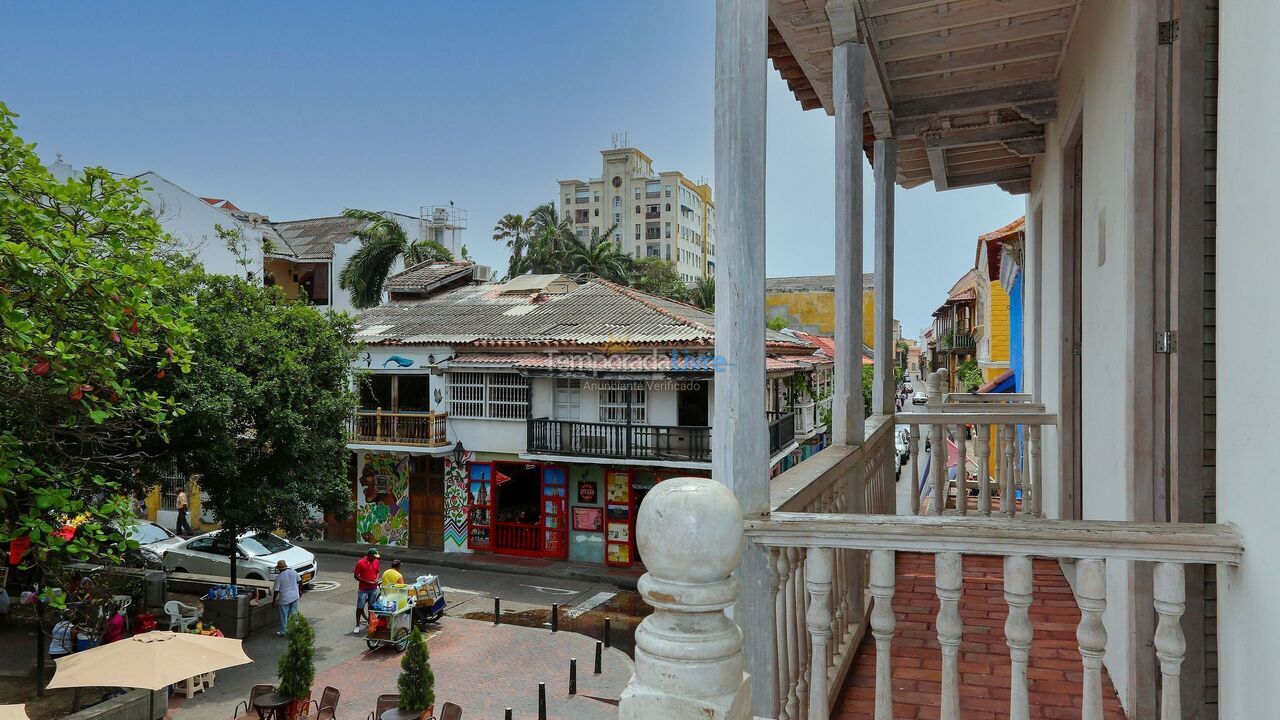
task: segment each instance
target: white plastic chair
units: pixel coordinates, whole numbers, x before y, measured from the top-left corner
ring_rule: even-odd
[[[191,626],[199,620],[198,608],[184,604],[174,599],[165,603],[163,607],[169,618],[169,630],[174,631],[176,627],[179,632],[187,632]]]

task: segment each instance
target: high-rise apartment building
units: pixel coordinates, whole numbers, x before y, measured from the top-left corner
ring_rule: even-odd
[[[660,257],[672,261],[686,283],[715,273],[715,215],[711,187],[707,184],[694,182],[678,171],[654,172],[652,158],[636,148],[622,147],[602,150],[602,171],[599,177],[588,180],[561,180],[558,200],[561,215],[571,223],[577,235],[584,240],[591,237],[593,230],[602,234],[612,228],[611,240],[619,244],[624,252],[634,257]]]

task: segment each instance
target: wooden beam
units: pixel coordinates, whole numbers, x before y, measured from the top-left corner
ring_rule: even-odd
[[[932,177],[936,190],[941,191],[949,189],[944,150],[941,148],[927,148],[926,153],[929,160],[929,164]]]
[[[949,180],[950,188],[969,187],[1021,180],[1030,180],[1031,170],[1029,165],[1018,166],[953,176]]]
[[[902,118],[943,114],[955,114],[990,110],[1012,106],[1035,104],[1056,99],[1056,83],[1052,81],[1041,81],[996,88],[992,88],[899,101],[892,109],[896,117]]]
[[[956,71],[948,74],[931,75],[902,79],[893,79],[891,86],[894,96],[901,101],[909,98],[987,89],[995,85],[993,78],[999,81],[1002,87],[1010,83],[1021,83],[1053,80],[1057,57],[1050,56],[1012,62],[998,68],[994,66]]]
[[[1022,157],[1028,157],[1045,154],[1046,149],[1046,145],[1044,137],[1042,133],[1039,137],[1022,138],[1007,140],[1002,143],[1005,148]]]
[[[1038,137],[1044,139],[1044,127],[1031,122],[1008,123],[934,131],[924,133],[924,141],[926,148],[942,147],[940,148],[961,147],[1010,140]]]
[[[886,63],[886,70],[890,78],[894,80],[985,68],[994,65],[1048,58],[1055,61],[1062,51],[1062,35],[1037,38],[1033,40],[999,44]]]
[[[880,41],[912,36],[937,33],[971,25],[1006,26],[1013,20],[1020,17],[1075,8],[1076,0],[1020,0],[1016,5],[1009,3],[986,3],[971,5],[945,13],[930,9],[918,10],[877,17],[871,20],[870,28],[873,36]],[[998,30],[993,36],[992,43],[1002,42]]]
[[[1021,115],[1034,122],[1047,123],[1057,119],[1057,99],[1050,99],[1017,103],[1012,108]]]
[[[1001,43],[1015,43],[1040,38],[1058,36],[1065,37],[1071,27],[1071,17],[1059,14],[1020,18],[1001,28],[998,22],[987,25],[975,25],[954,29],[944,34],[921,35],[889,41],[880,42],[880,51],[886,62],[903,61],[920,57],[929,57],[992,46],[991,33],[999,31]]]

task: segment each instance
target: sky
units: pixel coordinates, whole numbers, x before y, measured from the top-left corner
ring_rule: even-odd
[[[713,180],[714,3],[710,0],[582,1],[360,2],[187,3],[163,2],[100,3],[61,1],[11,5],[0,28],[0,100],[19,115],[19,132],[50,164],[58,152],[73,166],[99,165],[127,174],[151,169],[198,195],[228,198],[241,208],[281,220],[333,215],[350,206],[416,214],[420,206],[453,202],[470,213],[464,241],[478,261],[505,270],[506,248],[490,238],[498,217],[556,199],[559,179],[596,177],[601,169],[600,153],[618,132],[654,159],[655,168]],[[767,275],[831,274],[834,263],[834,120],[820,110],[803,111],[770,67],[766,201]],[[1023,200],[992,187],[938,192],[929,185],[896,192],[895,313],[906,337],[916,337],[957,278],[973,266],[977,235],[1003,225],[1025,212]],[[873,269],[871,173],[865,168],[866,270]]]

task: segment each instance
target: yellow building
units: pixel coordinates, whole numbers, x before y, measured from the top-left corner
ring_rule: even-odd
[[[767,278],[765,306],[766,318],[784,317],[788,327],[818,335],[833,336],[835,331],[835,275]],[[868,347],[874,347],[874,274],[863,274],[863,342]]]
[[[975,268],[980,279],[976,286],[977,292],[975,338],[977,346],[977,360],[985,382],[992,382],[1010,370],[1011,345],[1010,324],[1010,298],[999,280],[1000,274],[1001,251],[1004,243],[1015,241],[1025,229],[1025,218],[1019,218],[1003,227],[978,237],[975,259]]]

